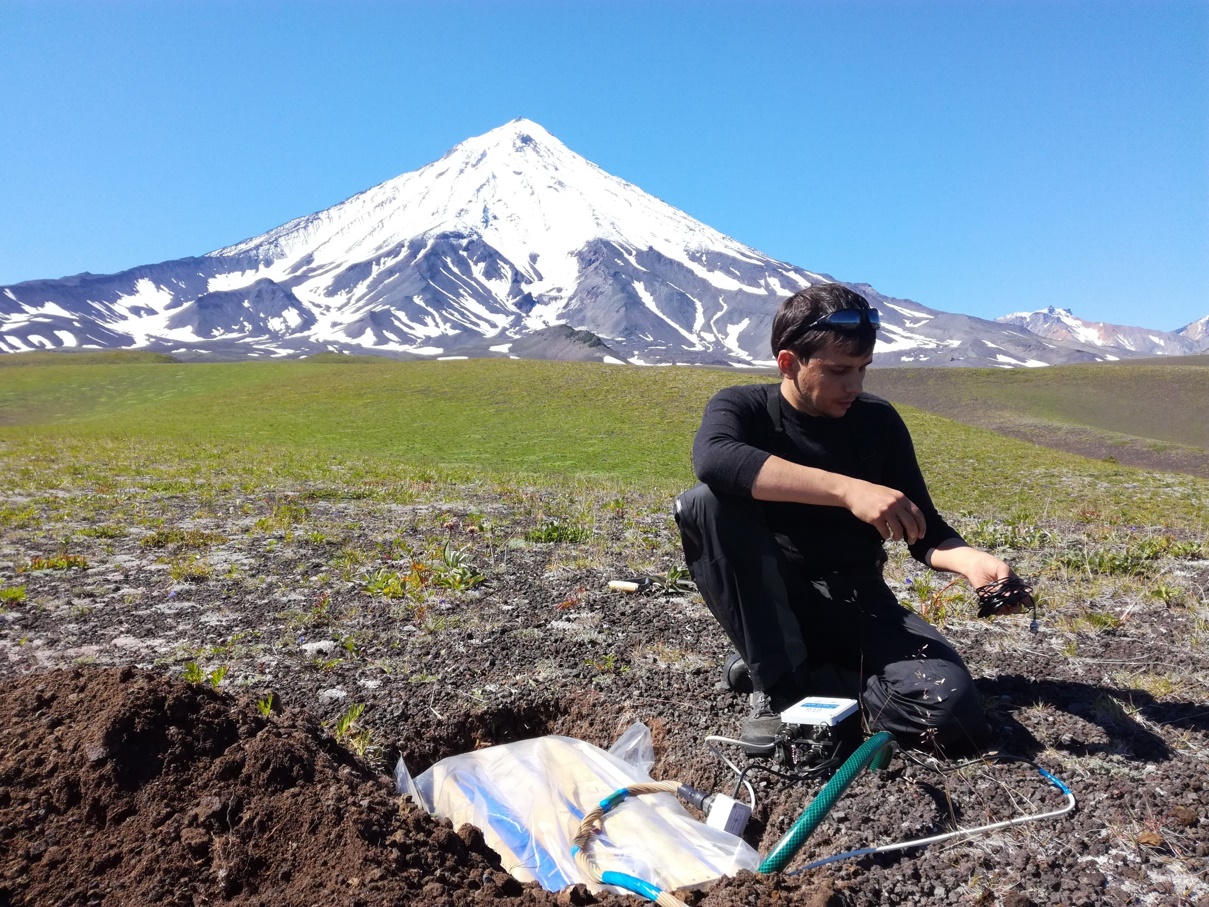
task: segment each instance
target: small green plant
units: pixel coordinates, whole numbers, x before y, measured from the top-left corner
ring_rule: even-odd
[[[275,693],[269,692],[268,694],[260,698],[256,701],[256,708],[263,717],[269,717],[273,711],[279,708],[279,701]]]
[[[0,527],[13,528],[30,528],[36,523],[37,511],[33,505],[19,509],[5,506],[0,508]]]
[[[23,585],[14,587],[0,589],[0,606],[9,606],[21,603],[26,599],[26,587]]]
[[[1121,618],[1107,611],[1098,611],[1092,610],[1086,612],[1083,616],[1083,620],[1094,630],[1102,632],[1110,632],[1115,630],[1120,627],[1123,622]]]
[[[943,626],[949,615],[949,607],[962,600],[962,592],[957,587],[959,581],[955,580],[942,586],[936,583],[932,574],[927,573],[915,577],[908,581],[906,587],[907,597],[904,603],[916,611],[926,620],[936,626]]]
[[[111,539],[120,538],[126,536],[127,532],[125,528],[121,526],[111,525],[99,525],[101,526],[87,527],[79,530],[80,534],[87,537],[106,539]]]
[[[188,683],[200,683],[207,678],[200,666],[195,662],[190,661],[185,663],[182,673],[183,680]]]
[[[333,730],[333,735],[336,741],[364,759],[373,747],[372,731],[360,725],[360,719],[366,708],[365,703],[354,703],[343,713],[337,718]]]
[[[226,541],[225,537],[219,534],[194,529],[186,530],[174,527],[157,529],[141,539],[139,543],[142,547],[153,548],[201,549]]]
[[[532,542],[565,543],[578,543],[586,541],[591,537],[591,530],[585,527],[556,520],[546,520],[539,526],[528,530],[525,534],[525,540]]]
[[[444,615],[436,615],[428,613],[426,609],[417,609],[414,616],[424,632],[429,633],[436,633],[456,628],[462,625],[462,620],[456,616]]]
[[[961,529],[963,538],[972,545],[988,549],[1013,549],[1017,550],[1043,547],[1054,542],[1056,538],[1053,533],[1034,524],[1022,514],[1014,514],[1006,518],[996,519],[967,519],[962,522]]]
[[[455,549],[446,542],[440,558],[432,568],[432,580],[434,585],[460,592],[465,591],[484,581],[485,577],[468,560],[464,549]]]
[[[1183,597],[1183,591],[1177,587],[1161,584],[1150,590],[1150,596],[1158,600],[1168,607],[1171,607],[1180,603]]]
[[[290,530],[295,524],[305,521],[309,515],[309,510],[304,505],[288,502],[273,502],[268,516],[258,519],[254,525],[258,531],[266,533]]]
[[[1161,700],[1177,692],[1181,685],[1181,679],[1178,673],[1160,674],[1148,672],[1144,672],[1136,674],[1118,674],[1113,677],[1114,683],[1121,687],[1131,687],[1139,690],[1151,696],[1156,700]]]
[[[366,563],[366,555],[357,549],[349,547],[342,550],[331,562],[331,566],[345,582],[353,581],[360,568]]]
[[[206,674],[206,679],[214,689],[218,688],[225,678],[229,670],[228,666],[223,665],[213,669]]]
[[[334,729],[334,734],[338,742],[343,742],[352,731],[366,708],[365,703],[353,703],[337,720]]]
[[[211,576],[213,570],[207,561],[195,555],[189,555],[185,557],[175,560],[169,564],[169,575],[176,583],[199,583],[207,581]]]
[[[363,591],[370,596],[389,598],[403,598],[421,591],[430,582],[432,575],[431,569],[419,561],[414,561],[406,572],[392,571],[383,568],[373,572],[364,580]]]
[[[593,668],[602,674],[612,674],[625,673],[629,671],[629,666],[621,665],[617,655],[613,653],[608,653],[600,657],[588,660],[585,664]]]
[[[29,565],[24,569],[28,571],[55,570],[86,569],[88,565],[87,560],[83,556],[63,553],[47,557],[36,556],[31,559]]]
[[[1109,575],[1125,575],[1144,576],[1151,570],[1150,559],[1139,552],[1129,550],[1118,552],[1099,549],[1093,551],[1069,552],[1063,553],[1056,558],[1056,562],[1062,566],[1086,572],[1090,574]]]
[[[1091,551],[1064,552],[1055,559],[1060,565],[1096,574],[1145,576],[1155,571],[1154,561],[1164,557],[1189,559],[1204,556],[1204,546],[1195,542],[1178,541],[1167,534],[1133,541],[1121,550],[1096,549]]]
[[[1172,557],[1183,559],[1199,559],[1209,556],[1209,545],[1196,542],[1186,541],[1172,541],[1167,552]]]
[[[691,592],[696,588],[687,567],[681,566],[674,566],[665,574],[656,574],[651,577],[653,590],[659,594],[670,595]]]

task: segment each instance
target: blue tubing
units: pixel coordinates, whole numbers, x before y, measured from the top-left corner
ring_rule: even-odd
[[[894,738],[889,732],[881,731],[865,741],[844,763],[760,864],[757,872],[764,873],[779,872],[787,866],[860,772],[872,764],[872,769],[879,770],[885,768],[892,753]]]
[[[601,880],[604,884],[619,887],[641,896],[653,902],[657,901],[662,891],[661,889],[650,883],[628,874],[615,871],[606,871],[601,874]]]

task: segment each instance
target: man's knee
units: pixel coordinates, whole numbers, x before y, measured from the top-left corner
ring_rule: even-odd
[[[674,506],[674,517],[680,533],[686,560],[690,565],[701,557],[703,542],[703,527],[715,520],[718,503],[715,494],[703,483],[699,483],[677,497]]]
[[[708,558],[747,557],[757,550],[768,549],[776,542],[767,529],[762,514],[753,500],[716,494],[704,483],[700,483],[678,496],[675,503],[674,514],[689,565],[703,556]]]
[[[883,674],[869,678],[866,684],[865,704],[874,729],[891,731],[907,745],[935,745],[948,752],[974,751],[985,745],[989,737],[989,730],[973,680],[962,664],[944,660],[917,660],[889,665]]]

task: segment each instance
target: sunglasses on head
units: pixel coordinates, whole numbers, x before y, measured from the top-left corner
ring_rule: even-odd
[[[855,331],[867,325],[876,331],[880,326],[880,318],[877,308],[868,309],[841,309],[828,314],[817,319],[804,326],[796,333],[803,334],[808,331],[826,329],[844,331]]]

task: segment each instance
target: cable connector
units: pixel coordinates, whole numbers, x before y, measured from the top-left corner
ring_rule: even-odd
[[[749,806],[723,794],[716,794],[706,800],[706,825],[726,832],[737,837],[741,836],[752,814],[752,810]]]
[[[708,809],[707,802],[711,799],[711,795],[706,792],[698,790],[687,784],[680,784],[677,791],[678,797],[685,803],[693,807],[702,813],[707,813]]]
[[[723,794],[709,794],[682,783],[678,789],[677,793],[681,800],[705,814],[707,825],[736,836],[741,836],[752,814],[751,807]]]

